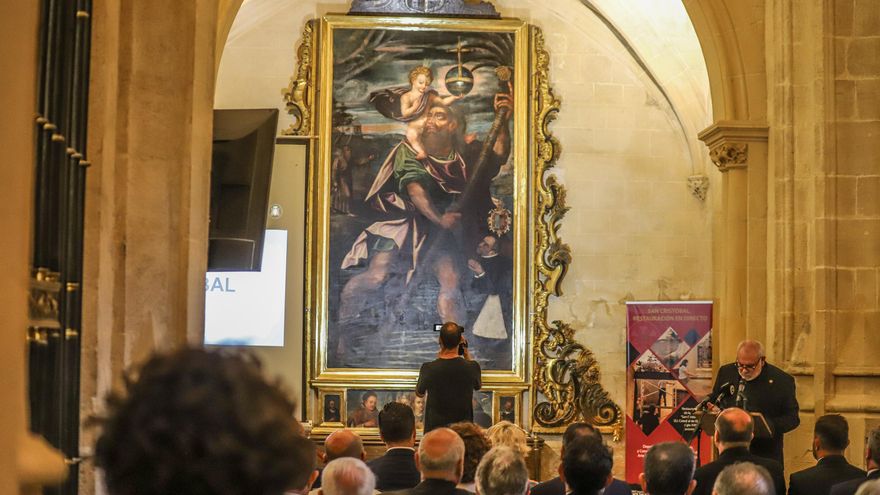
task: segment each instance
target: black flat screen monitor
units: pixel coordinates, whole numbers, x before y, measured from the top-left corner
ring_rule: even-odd
[[[278,109],[230,109],[226,110],[214,110],[214,127],[211,178],[208,271],[260,271],[262,255],[278,117]]]

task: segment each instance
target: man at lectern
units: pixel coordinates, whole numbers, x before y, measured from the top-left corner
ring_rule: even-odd
[[[761,343],[753,340],[745,340],[737,346],[736,362],[724,365],[719,370],[710,396],[711,404],[718,408],[738,407],[747,411],[762,413],[769,426],[771,438],[760,438],[756,435],[750,446],[751,452],[755,455],[776,460],[780,463],[784,463],[783,448],[783,435],[797,427],[800,422],[798,413],[799,407],[795,392],[795,383],[793,377],[780,369],[766,362],[764,349]]]

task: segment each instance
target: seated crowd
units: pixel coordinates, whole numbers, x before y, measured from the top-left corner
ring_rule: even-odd
[[[106,415],[98,420],[102,429],[96,445],[96,461],[110,495],[304,495],[369,495],[380,492],[401,495],[526,495],[609,495],[633,493],[627,484],[612,477],[613,455],[598,431],[588,423],[572,423],[563,434],[558,477],[541,483],[530,480],[526,460],[529,451],[524,430],[505,420],[485,430],[471,422],[460,422],[428,431],[416,445],[415,415],[409,405],[393,402],[385,405],[378,415],[379,434],[387,449],[384,455],[367,462],[362,440],[354,430],[336,430],[325,439],[323,455],[293,416],[294,405],[278,384],[266,381],[257,362],[244,356],[202,350],[186,349],[151,358],[139,371],[136,379],[126,380],[126,393],[109,395]],[[716,494],[721,495],[785,495],[782,467],[778,462],[749,454],[748,446],[754,434],[750,415],[731,407],[717,417],[715,439],[720,454],[716,460],[696,469],[694,451],[684,443],[669,442],[656,444],[647,451],[640,480],[642,492],[654,495]],[[848,426],[840,415],[826,415],[817,420],[813,444],[817,466],[791,475],[789,494],[880,495],[880,427],[870,432],[865,455],[867,473],[847,463],[842,454],[848,443]],[[318,470],[319,457],[325,465]]]

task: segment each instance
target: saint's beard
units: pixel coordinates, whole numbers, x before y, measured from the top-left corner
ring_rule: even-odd
[[[433,156],[444,155],[448,154],[452,147],[452,132],[447,129],[438,129],[432,130],[427,130],[423,132],[421,137],[423,146],[428,154]]]

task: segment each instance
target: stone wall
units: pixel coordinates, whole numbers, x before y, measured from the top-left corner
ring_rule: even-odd
[[[813,463],[808,453],[815,418],[828,413],[842,413],[849,419],[852,445],[847,454],[850,462],[862,466],[865,432],[880,423],[875,395],[871,393],[880,375],[876,362],[880,344],[875,332],[880,324],[878,269],[880,262],[880,113],[880,12],[875,1],[835,0],[828,9],[825,2],[772,2],[774,41],[767,57],[773,86],[768,100],[772,142],[773,206],[776,211],[774,256],[776,273],[771,282],[778,309],[773,314],[779,354],[797,375],[802,411],[802,425],[788,440],[789,469],[803,468]]]

